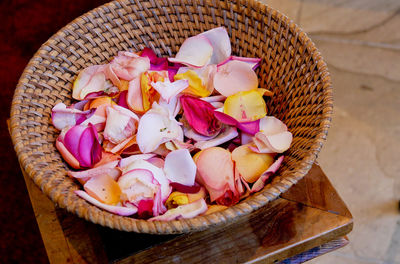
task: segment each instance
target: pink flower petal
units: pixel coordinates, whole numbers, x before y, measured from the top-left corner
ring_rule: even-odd
[[[259,120],[248,122],[239,122],[234,118],[220,111],[214,111],[214,113],[215,117],[223,123],[229,125],[234,126],[241,130],[242,131],[251,135],[255,135],[260,129],[259,128]]]
[[[116,76],[125,80],[130,81],[136,78],[140,77],[140,74],[150,69],[150,62],[149,58],[145,57],[141,57],[133,53],[124,51],[126,52],[119,52],[117,56],[110,62],[110,64]]]
[[[204,136],[195,132],[192,128],[185,128],[184,130],[184,134],[186,138],[192,139],[196,141],[205,141],[210,140],[216,137],[219,134],[216,134],[212,136]]]
[[[202,67],[208,63],[213,53],[213,48],[209,40],[205,36],[201,36],[197,35],[186,39],[183,43],[178,52],[175,58],[168,58],[169,62],[181,63],[193,67]]]
[[[221,95],[216,95],[214,96],[204,97],[200,99],[202,100],[210,103],[215,102],[224,102],[226,98],[225,96]]]
[[[86,126],[78,125],[76,125],[68,130],[65,135],[63,139],[63,143],[65,146],[74,157],[77,158],[79,157],[79,144],[82,133],[88,128]]]
[[[161,158],[157,157],[154,157],[147,159],[148,162],[157,167],[162,169],[163,167],[164,169],[165,161]],[[147,154],[142,154],[145,155]]]
[[[79,154],[77,158],[80,163],[81,167],[91,167],[101,159],[102,149],[100,144],[98,140],[97,132],[94,126],[92,125],[91,125],[83,131],[79,140]]]
[[[210,42],[213,48],[212,58],[211,56],[210,64],[218,64],[226,60],[231,54],[231,45],[229,36],[225,28],[223,27],[218,27],[199,34],[199,36],[205,36]]]
[[[150,70],[157,71],[169,70],[168,69],[168,62],[167,58],[158,58],[157,56],[152,49],[146,47],[146,48],[143,49],[140,56],[143,57],[148,57],[150,60]]]
[[[161,96],[168,104],[172,98],[177,96],[178,94],[184,90],[189,87],[189,81],[187,80],[178,80],[173,82],[169,82],[169,80],[167,81],[161,82],[151,83],[151,85]]]
[[[106,64],[104,68],[104,73],[107,79],[111,80],[114,86],[119,87],[121,86],[121,82],[117,75],[115,73],[111,64]]]
[[[119,160],[116,160],[91,169],[80,171],[68,171],[68,175],[71,177],[79,179],[88,179],[92,177],[96,177],[100,175],[107,174],[113,178],[115,181],[121,173],[121,171],[115,167],[119,164]]]
[[[155,154],[151,153],[149,154],[142,154],[132,155],[128,157],[121,159],[119,163],[119,167],[123,168],[127,166],[134,161],[139,160],[147,160],[152,158],[156,156]]]
[[[117,103],[118,105],[127,109],[129,109],[129,107],[127,103],[127,97],[128,91],[126,90],[124,91],[122,91],[119,95]]]
[[[204,141],[199,141],[194,145],[195,147],[203,150],[204,149],[217,146],[229,141],[238,136],[238,133],[235,127],[226,127],[222,129],[220,134],[216,137],[212,139]]]
[[[73,126],[81,123],[88,118],[93,115],[93,114],[95,110],[93,109],[89,109],[91,110],[84,111],[74,108],[74,105],[69,106],[71,107],[66,107],[66,105],[62,103],[59,103],[53,107],[52,110],[52,114],[51,116],[53,125],[58,129],[61,130],[66,127],[71,126]]]
[[[219,67],[217,72],[214,77],[214,87],[218,92],[224,96],[229,96],[241,91],[249,91],[258,88],[258,79],[256,74],[250,66],[246,63],[238,61],[231,61]]]
[[[129,84],[128,92],[127,96],[126,101],[129,107],[132,111],[139,112],[139,113],[144,112],[143,100],[140,81],[139,77],[130,81]]]
[[[250,67],[254,70],[260,65],[261,59],[259,58],[240,57],[235,56],[231,56],[224,61],[218,64],[218,67],[223,65],[230,61],[239,61],[243,62],[248,63]]]
[[[171,221],[177,219],[186,218],[192,218],[206,212],[208,208],[206,203],[204,199],[202,198],[194,202],[188,204],[177,206],[179,207],[168,210],[165,214],[155,217],[149,219],[149,221]]]
[[[79,100],[83,100],[88,94],[96,92],[104,92],[106,85],[106,78],[104,72],[104,65],[94,65],[86,68],[81,71],[78,75],[73,84],[72,93],[72,98]]]
[[[222,125],[220,121],[215,118],[214,113],[215,108],[209,103],[200,99],[191,96],[183,95],[180,98],[181,104],[184,111],[184,115],[190,126],[198,133],[205,136],[212,136],[216,134],[220,131]]]
[[[183,141],[183,133],[182,129],[179,124],[171,115],[168,109],[155,103],[154,102],[152,109],[151,109],[143,115],[139,122],[137,134],[137,142],[140,149],[143,153],[147,153],[155,151],[161,144],[169,141],[175,139]]]
[[[167,178],[172,182],[181,183],[179,184],[190,186],[194,185],[196,173],[196,165],[193,160],[188,150],[186,149],[180,149],[171,152],[166,156],[165,160],[164,171]]]
[[[76,194],[90,203],[100,208],[112,213],[123,216],[129,216],[134,214],[138,211],[136,207],[130,207],[114,206],[105,204],[100,202],[85,192],[81,190],[76,190],[75,193]]]
[[[66,162],[72,167],[76,169],[80,169],[80,165],[79,162],[69,150],[68,150],[60,139],[60,137],[58,137],[56,141],[56,147]]]
[[[160,186],[161,194],[160,192],[162,202],[164,202],[168,197],[171,191],[171,187],[169,185],[169,180],[167,179],[163,170],[155,166],[149,162],[144,160],[137,160],[132,162],[125,167],[123,169],[123,173],[136,169],[142,169],[150,171],[157,182],[158,182]]]
[[[264,118],[260,119],[260,131],[267,134],[267,135],[271,135],[287,131],[288,130],[286,125],[280,120],[273,116],[265,116]]]
[[[118,144],[130,137],[133,136],[136,131],[136,127],[139,119],[134,113],[127,109],[116,105],[112,105],[114,106],[106,108],[107,115],[107,119],[104,131],[104,137],[111,142],[115,144]]]
[[[264,187],[266,181],[278,170],[281,165],[284,158],[284,156],[282,155],[270,166],[252,186],[251,191],[252,193],[256,192],[260,190]]]

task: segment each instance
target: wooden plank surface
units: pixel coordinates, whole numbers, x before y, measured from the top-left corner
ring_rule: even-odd
[[[180,263],[229,263],[236,262],[245,263],[272,263],[283,260],[345,235],[352,230],[352,218],[345,205],[319,167],[315,165],[310,173],[281,198],[272,202],[254,214],[244,217],[237,223],[196,233],[182,235],[160,236],[121,232],[90,223],[56,207],[24,173],[29,193],[48,256],[51,263],[105,263],[109,262],[122,263],[163,263],[167,262]]]

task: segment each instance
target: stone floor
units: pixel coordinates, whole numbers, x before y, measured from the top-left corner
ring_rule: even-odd
[[[335,263],[380,263],[389,264],[400,263],[400,214],[399,210],[400,188],[400,141],[399,137],[400,125],[400,0],[266,0],[267,4],[283,12],[306,31],[319,49],[327,63],[333,80],[334,96],[334,116],[327,140],[318,159],[320,164],[350,209],[354,217],[354,229],[349,235],[350,245],[309,262],[326,264]]]

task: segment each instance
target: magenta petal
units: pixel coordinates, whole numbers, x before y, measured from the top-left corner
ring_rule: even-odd
[[[260,128],[259,123],[260,125],[260,120],[255,120],[257,121],[247,122],[238,122],[237,128],[246,133],[251,135],[255,135],[258,131],[259,133]]]
[[[221,129],[222,124],[214,115],[215,108],[209,103],[200,99],[190,96],[186,95],[182,95],[180,98],[181,104],[184,111],[184,115],[190,126],[198,133],[205,136],[211,136],[217,134]]]
[[[227,125],[236,126],[237,126],[238,122],[237,120],[230,116],[222,112],[218,111],[214,111],[214,115],[218,120]]]
[[[160,71],[167,70],[168,68],[168,62],[167,58],[161,58],[157,57],[157,56],[152,49],[146,47],[142,50],[141,57],[148,57],[150,60],[150,70],[155,71]]]
[[[69,129],[66,133],[64,137],[63,142],[65,146],[74,157],[78,159],[79,155],[79,143],[82,133],[86,128],[87,127],[78,125]]]
[[[77,157],[82,167],[91,167],[101,159],[101,154],[102,152],[100,143],[98,142],[97,133],[97,132],[94,126],[90,124],[90,126],[84,130],[81,136],[79,143],[79,156]]]
[[[127,109],[129,109],[129,107],[127,103],[127,95],[128,91],[126,90],[124,91],[122,91],[119,96],[117,103],[118,105],[123,107]]]
[[[151,199],[148,199],[144,200],[140,200],[137,207],[138,209],[138,214],[139,218],[146,219],[152,216],[153,214],[153,209],[154,201]]]
[[[80,101],[70,106],[73,107],[75,109],[77,109],[83,111],[84,107],[88,101],[89,100],[84,100]]]
[[[195,183],[195,185],[191,186],[184,185],[176,182],[171,182],[170,185],[173,188],[177,191],[179,192],[186,193],[198,193],[200,191],[201,187],[200,185]]]

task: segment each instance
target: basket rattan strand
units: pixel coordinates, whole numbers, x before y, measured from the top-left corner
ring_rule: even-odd
[[[168,1],[156,0],[144,1],[127,0],[103,5],[76,19],[58,32],[41,47],[26,67],[16,89],[11,108],[11,132],[15,149],[22,167],[33,180],[57,205],[90,221],[119,230],[161,234],[180,233],[201,230],[221,224],[226,224],[253,212],[278,196],[307,174],[324,142],[330,122],[332,111],[332,94],[330,77],[322,57],[306,34],[287,17],[257,1],[222,1],[194,0]],[[271,90],[276,94],[267,103],[268,113],[284,121],[294,136],[292,145],[285,155],[284,164],[271,183],[261,191],[229,209],[206,216],[167,222],[152,222],[114,215],[89,204],[73,193],[80,186],[65,174],[68,168],[55,148],[55,140],[59,132],[51,124],[51,108],[60,101],[70,105],[72,82],[80,70],[89,65],[107,63],[120,49],[137,51],[145,47],[151,47],[158,55],[173,56],[186,38],[217,26],[225,26],[231,38],[233,55],[262,58],[261,65],[257,71],[261,86]]]

